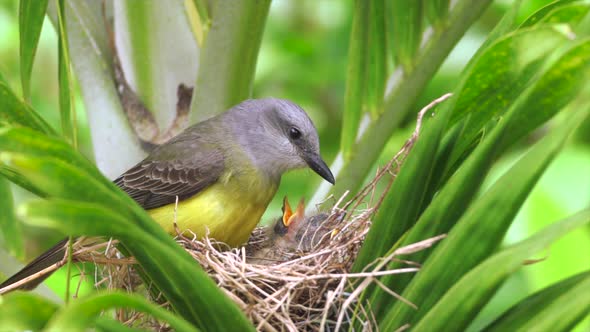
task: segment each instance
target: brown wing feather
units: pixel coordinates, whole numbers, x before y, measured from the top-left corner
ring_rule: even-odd
[[[45,269],[46,268],[64,259],[66,252],[65,248],[68,240],[67,238],[58,243],[28,264],[22,269],[12,276],[0,284],[0,289],[2,289]],[[26,290],[31,290],[38,286],[42,282],[52,274],[49,273],[28,282],[15,289]],[[4,292],[0,291],[0,295]]]
[[[192,136],[190,140],[180,138],[165,145],[165,149],[157,149],[146,159],[127,171],[113,182],[145,209],[151,209],[175,202],[177,196],[181,200],[191,197],[217,181],[224,169],[224,160],[222,151],[210,143],[200,141],[198,136]]]

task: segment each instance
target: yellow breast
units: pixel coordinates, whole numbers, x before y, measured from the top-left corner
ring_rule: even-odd
[[[174,223],[175,218],[178,228],[182,231],[189,230],[202,238],[206,233],[211,238],[224,242],[233,247],[241,245],[247,241],[252,231],[257,224],[276,191],[278,184],[263,180],[257,173],[253,172],[240,176],[234,176],[230,173],[223,176],[218,182],[192,197],[179,202],[177,207],[174,203],[147,211],[169,234],[175,234]]]

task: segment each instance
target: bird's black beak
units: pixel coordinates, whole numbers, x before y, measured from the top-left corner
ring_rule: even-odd
[[[305,161],[310,168],[324,179],[332,184],[335,184],[335,180],[333,175],[331,171],[325,162],[324,162],[319,154],[310,154],[304,158]]]

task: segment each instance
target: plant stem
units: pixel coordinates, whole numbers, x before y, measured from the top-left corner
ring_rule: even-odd
[[[66,0],[66,17],[70,59],[79,84],[90,126],[95,160],[98,167],[107,177],[114,178],[141,159],[144,155],[124,114],[109,69],[110,57],[100,2]],[[50,1],[48,8],[48,15],[56,27],[58,25],[56,2]]]
[[[245,1],[226,1],[220,0],[210,3],[210,10],[211,26],[201,51],[201,56],[198,75],[191,107],[191,124],[219,113],[251,96],[252,86],[263,30],[270,5],[270,0]]]
[[[448,20],[449,24],[434,35],[430,39],[426,44],[414,66],[414,70],[403,76],[396,72],[392,76],[397,76],[402,78],[396,82],[385,100],[385,111],[375,122],[374,120],[354,147],[352,152],[353,158],[346,162],[332,190],[335,197],[339,197],[347,190],[354,192],[361,186],[369,171],[377,159],[394,130],[398,127],[426,86],[450,52],[466,31],[484,11],[491,2],[491,0],[472,1],[468,0],[459,0],[452,10]]]

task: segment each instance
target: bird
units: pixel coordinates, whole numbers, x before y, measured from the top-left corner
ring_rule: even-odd
[[[150,214],[152,218],[170,234],[174,234],[179,229],[193,233],[200,237],[206,236],[235,247],[245,243],[275,194],[283,174],[290,170],[308,167],[331,184],[335,183],[334,176],[320,154],[320,147],[317,129],[305,111],[295,103],[286,99],[267,98],[247,100],[218,115],[191,126],[167,142],[154,148],[147,157],[115,179],[114,183]],[[4,288],[64,259],[67,240],[63,240],[0,285],[0,295]],[[38,278],[18,287],[18,289],[33,289],[45,278]]]
[[[284,214],[268,227],[264,228],[263,239],[252,244],[247,249],[250,264],[260,264],[265,265],[287,261],[293,257],[298,252],[303,253],[310,252],[323,241],[330,238],[335,234],[335,230],[330,227],[334,224],[328,225],[323,223],[331,216],[324,212],[306,217],[305,210],[304,199],[300,200],[294,212],[290,205],[287,197],[284,197],[282,210]]]

